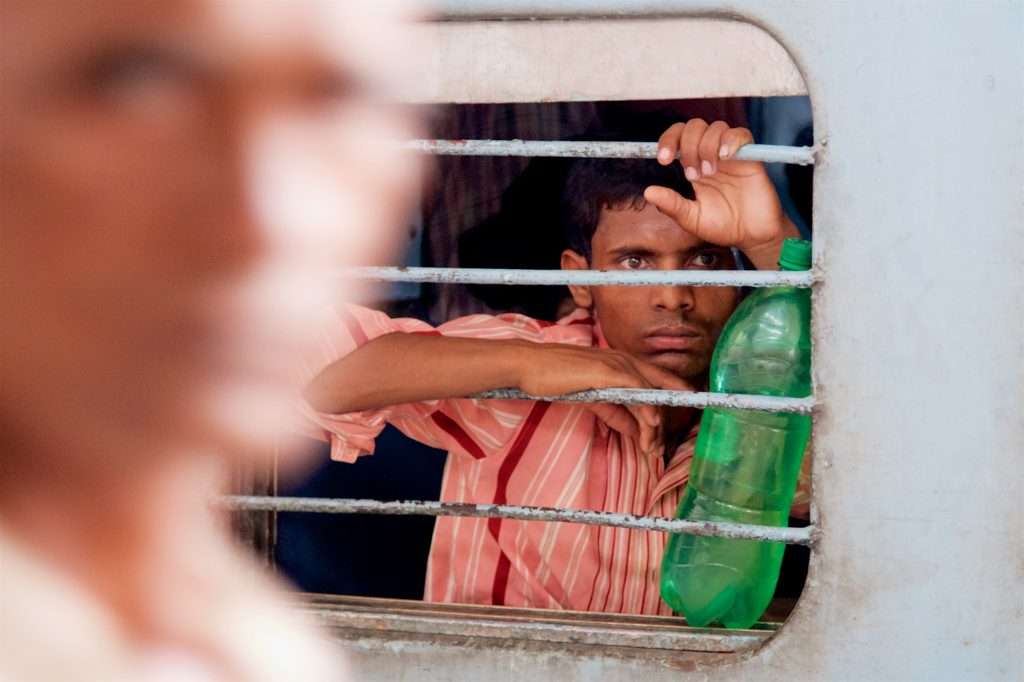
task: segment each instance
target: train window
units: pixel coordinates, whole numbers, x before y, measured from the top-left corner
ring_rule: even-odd
[[[673,521],[686,477],[679,448],[693,439],[700,408],[719,407],[811,414],[815,398],[777,398],[709,393],[701,383],[706,364],[685,375],[697,391],[606,388],[539,403],[521,391],[493,390],[395,419],[398,429],[383,426],[390,414],[378,413],[355,425],[361,439],[332,438],[317,474],[301,481],[279,478],[275,472],[244,472],[232,503],[244,535],[282,572],[310,594],[303,605],[352,643],[370,638],[452,644],[477,639],[489,645],[657,659],[674,668],[721,660],[760,647],[785,621],[801,592],[816,531],[806,503],[786,528]],[[605,271],[589,253],[584,270],[559,269],[574,244],[564,228],[576,192],[636,167],[657,168],[655,140],[674,123],[701,120],[753,132],[756,143],[743,148],[743,159],[764,162],[791,236],[811,237],[814,137],[810,103],[799,71],[780,44],[756,26],[722,19],[601,20],[597,21],[445,22],[427,25],[440,50],[426,66],[417,96],[432,122],[432,139],[409,143],[438,158],[418,215],[411,220],[409,249],[393,263],[346,274],[386,282],[369,306],[385,313],[341,314],[348,339],[356,347],[388,330],[467,337],[475,324],[491,335],[577,343],[543,330],[594,327],[568,286],[653,290],[683,288],[737,297],[719,312],[723,322],[747,287],[813,286],[817,272],[772,272],[736,248],[719,247],[723,263],[706,270],[678,264],[645,272]],[[657,597],[659,562],[669,531],[787,544],[781,580],[767,612],[754,626],[738,630],[690,627]],[[645,469],[632,447],[606,446],[608,428],[579,436],[580,402],[619,405],[662,405],[688,417],[664,431],[664,455]],[[645,211],[641,190],[626,197],[630,215]],[[376,440],[374,457],[356,457],[368,438]],[[615,347],[602,327],[593,343]],[[395,318],[428,320],[387,327]],[[542,450],[524,474],[531,448]],[[494,315],[517,313],[488,328]],[[345,462],[326,463],[328,453]]]

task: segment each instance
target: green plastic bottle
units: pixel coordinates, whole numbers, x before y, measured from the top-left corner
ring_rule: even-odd
[[[786,526],[811,428],[811,417],[804,415],[710,408],[703,413],[689,480],[677,513],[678,518]],[[671,534],[661,569],[661,596],[672,609],[683,614],[690,625],[702,627],[716,622],[730,628],[748,628],[764,613],[774,592],[784,549],[783,543]],[[711,361],[709,384],[712,392],[798,397],[811,395],[810,289],[780,287],[758,290],[741,303],[724,328]],[[784,242],[779,263],[782,270],[808,270],[811,264],[811,243],[790,238]]]

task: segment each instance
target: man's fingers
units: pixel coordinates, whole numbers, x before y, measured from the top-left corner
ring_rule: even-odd
[[[700,171],[703,177],[713,176],[717,171],[720,150],[722,145],[722,137],[729,130],[729,126],[723,121],[714,121],[705,131],[699,143]]]
[[[611,429],[625,436],[634,437],[640,434],[640,427],[632,413],[622,405],[606,404],[590,404],[589,409]]]
[[[753,142],[753,137],[751,132],[745,128],[730,128],[722,134],[718,155],[719,159],[725,160],[733,157],[740,147]]]
[[[639,441],[640,451],[644,453],[650,452],[656,439],[655,431],[652,427],[646,426],[641,426],[641,431]]]
[[[635,360],[637,371],[643,374],[645,378],[653,387],[670,390],[693,391],[694,387],[690,383],[665,369],[641,360]],[[661,438],[662,433],[660,420],[656,430],[657,438]],[[649,406],[655,409],[660,419],[660,408]]]
[[[659,411],[656,406],[640,404],[632,404],[626,406],[642,426],[655,427],[659,426],[661,419]]]
[[[684,123],[676,123],[669,127],[660,137],[658,143],[658,162],[663,165],[668,165],[678,156],[687,179],[692,182],[717,173],[719,161],[732,159],[737,151],[743,146],[753,142],[753,136],[747,128],[730,128],[725,121],[716,121],[710,124],[702,119],[696,118]]]
[[[654,406],[644,405],[628,405],[627,407],[635,419],[638,427],[640,446],[642,451],[649,451],[660,438],[660,417],[651,417],[651,410]],[[652,419],[658,420],[652,423]]]
[[[702,119],[696,118],[687,122],[683,130],[679,145],[680,151],[680,162],[683,166],[686,179],[693,183],[701,177],[700,168],[699,146],[701,139],[709,125]]]
[[[662,431],[660,426],[652,426],[639,419],[631,408],[649,406],[626,406],[610,404],[589,404],[588,408],[610,429],[626,437],[637,438],[641,451],[648,452],[661,449],[663,445]]]
[[[589,409],[611,429],[627,436],[638,438],[642,451],[647,452],[659,447],[662,437],[662,422],[661,409],[656,406],[643,404],[633,405],[620,405],[608,403],[587,405]],[[686,384],[680,380],[673,380],[671,374],[652,365],[643,368],[644,363],[627,356],[616,354],[605,359],[605,371],[595,386],[633,388],[655,388],[662,384],[669,384],[673,387],[685,388]],[[657,380],[650,382],[648,375]]]
[[[658,151],[657,160],[662,165],[670,165],[676,157],[679,149],[679,143],[685,124],[683,123],[676,123],[669,127],[660,137],[658,143]]]
[[[691,384],[669,371],[655,365],[641,361],[637,361],[636,364],[637,369],[652,386],[658,388],[672,390],[690,391],[694,390]]]
[[[608,385],[625,388],[652,388],[656,386],[649,382],[643,372],[639,370],[634,359],[627,357],[621,357],[622,364],[615,371],[615,376],[610,378]],[[622,405],[632,416],[642,436],[649,430],[659,428],[661,421],[660,411],[653,405]]]
[[[671,218],[684,229],[696,236],[700,237],[698,230],[699,226],[700,210],[698,203],[685,198],[673,189],[653,185],[646,188],[644,194],[644,199],[655,206],[660,212]]]

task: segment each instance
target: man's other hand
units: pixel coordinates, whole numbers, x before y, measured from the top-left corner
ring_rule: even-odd
[[[519,385],[520,389],[533,396],[553,396],[593,389],[617,388],[662,389],[692,391],[693,387],[681,378],[662,368],[619,351],[558,344],[532,344],[526,347],[527,352]],[[662,408],[651,405],[620,405],[608,403],[596,403],[587,405],[609,428],[627,436],[639,437],[641,451],[659,451],[663,447]]]

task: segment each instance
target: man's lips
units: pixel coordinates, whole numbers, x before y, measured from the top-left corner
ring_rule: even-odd
[[[689,326],[676,325],[659,328],[648,333],[644,339],[644,344],[650,352],[678,352],[690,350],[703,344],[703,335],[699,330]]]

